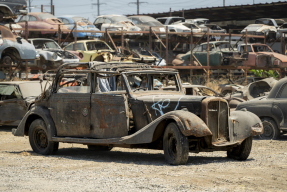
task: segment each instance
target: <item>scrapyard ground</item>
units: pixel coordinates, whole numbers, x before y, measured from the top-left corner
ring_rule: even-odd
[[[0,127],[0,191],[287,191],[287,135],[281,137],[279,141],[261,140],[254,140],[251,154],[247,160],[240,162],[226,158],[226,152],[201,153],[197,154],[190,153],[187,165],[177,166],[171,166],[166,164],[162,151],[153,150],[133,149],[114,148],[109,152],[101,152],[89,151],[85,145],[71,144],[66,144],[60,143],[59,150],[56,155],[48,156],[39,155],[33,152],[30,146],[28,137],[14,137],[11,133],[11,128],[4,127]]]

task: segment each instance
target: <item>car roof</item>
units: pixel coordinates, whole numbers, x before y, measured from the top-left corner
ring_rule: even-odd
[[[105,44],[105,41],[99,40],[78,40],[77,43],[81,42],[85,43],[83,42],[104,42]],[[74,43],[76,42],[71,42]]]
[[[229,43],[229,41],[211,41],[208,43]],[[203,43],[200,45],[207,44],[207,42],[206,42],[204,43]]]
[[[2,81],[4,82],[0,82],[0,84],[15,85],[23,84],[28,83],[39,83],[39,81]]]
[[[125,16],[123,15],[112,14],[110,15],[102,15],[97,17],[97,18],[100,17],[108,17],[121,16]]]
[[[79,17],[85,18],[84,17],[77,15],[61,15],[63,16],[57,16],[60,17],[66,18],[64,17],[68,18]]]
[[[53,39],[45,38],[30,38],[27,40],[50,40],[55,41]]]

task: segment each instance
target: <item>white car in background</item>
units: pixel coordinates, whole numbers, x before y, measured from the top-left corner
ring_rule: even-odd
[[[54,40],[45,38],[34,38],[32,39],[28,39],[28,42],[32,44],[35,48],[37,53],[38,56],[39,54],[39,59],[35,59],[37,60],[31,62],[29,66],[35,66],[31,68],[33,69],[40,70],[43,72],[47,71],[45,70],[55,69],[57,68],[64,63],[68,63],[79,62],[79,57],[68,51],[63,50]]]
[[[97,17],[93,24],[99,29],[104,32],[107,28],[110,31],[141,31],[141,28],[136,26],[132,21],[125,16],[121,15],[103,15]],[[142,33],[129,33],[126,35],[142,35]]]
[[[161,17],[159,18],[155,18],[164,25],[168,27],[169,32],[191,32],[191,29],[179,23],[185,22],[185,18],[181,17]]]

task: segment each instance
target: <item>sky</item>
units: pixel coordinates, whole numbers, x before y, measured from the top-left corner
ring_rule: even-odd
[[[167,1],[159,0],[140,0],[142,3],[139,10],[141,14],[150,13],[169,12],[170,8],[174,11],[185,9],[212,7],[223,6],[223,1],[213,0],[199,0],[195,1],[187,0],[165,0]],[[52,0],[55,7],[55,16],[66,15],[77,15],[82,16],[88,19],[92,22],[94,21],[98,14],[96,5],[92,5],[93,3],[97,4],[97,0]],[[136,0],[99,0],[101,5],[100,6],[100,15],[115,14],[119,14],[123,15],[130,14],[136,14],[137,12]],[[44,12],[50,12],[50,6],[51,0],[31,0],[32,12],[41,12],[41,5],[44,5]],[[264,3],[279,2],[277,1],[244,0],[225,0],[225,6],[236,5],[243,5],[256,3]]]

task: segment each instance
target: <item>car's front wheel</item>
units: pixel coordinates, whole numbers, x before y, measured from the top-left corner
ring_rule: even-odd
[[[252,136],[247,138],[246,138],[240,145],[231,149],[227,151],[227,157],[230,158],[241,161],[246,160],[250,154],[252,146]]]
[[[186,163],[188,159],[189,149],[189,145],[188,138],[181,133],[176,123],[170,123],[166,128],[163,139],[163,143],[164,155],[166,160],[169,164],[174,165],[186,164]]]
[[[264,118],[260,121],[262,121],[263,127],[263,133],[260,135],[259,136],[260,139],[270,140],[271,139],[278,139],[280,135],[280,131],[277,126],[275,122],[275,121],[270,118]]]
[[[47,129],[45,123],[42,119],[35,119],[31,124],[29,130],[29,141],[32,148],[34,152],[44,155],[48,155],[52,154],[56,151],[57,151],[59,144],[56,142],[49,141],[49,139]]]

